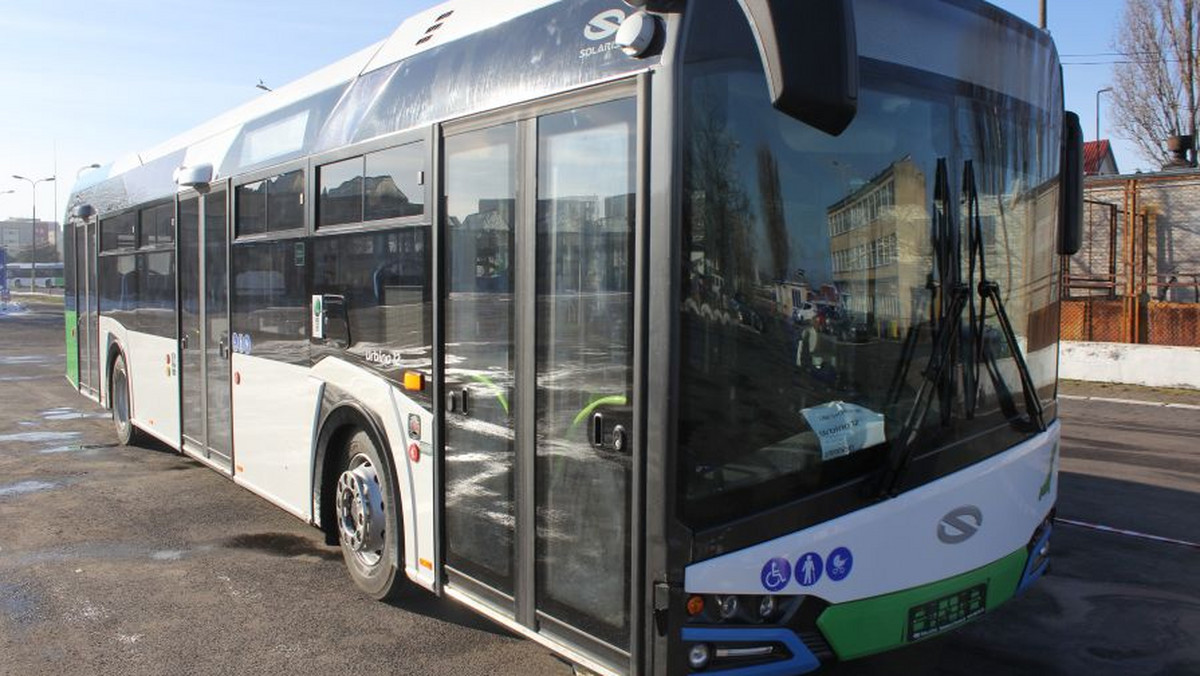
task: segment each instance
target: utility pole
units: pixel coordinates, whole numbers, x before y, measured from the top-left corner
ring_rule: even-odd
[[[1112,92],[1114,88],[1110,87],[1106,87],[1096,91],[1096,119],[1095,136],[1094,140],[1099,141],[1100,139],[1100,106],[1101,100],[1100,98],[1102,94]]]
[[[1039,27],[1043,30],[1047,30],[1047,0],[1040,0],[1039,9]]]

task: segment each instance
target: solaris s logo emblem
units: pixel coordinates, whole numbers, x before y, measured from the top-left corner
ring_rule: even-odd
[[[967,505],[953,510],[942,517],[937,527],[937,536],[940,541],[947,544],[959,544],[971,538],[983,526],[983,516],[981,511],[977,506]]]
[[[618,9],[611,9],[600,13],[589,20],[588,24],[584,29],[584,36],[590,41],[602,41],[615,36],[626,16],[623,11]]]

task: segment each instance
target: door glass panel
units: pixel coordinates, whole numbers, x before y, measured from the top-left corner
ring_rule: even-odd
[[[201,350],[202,346],[200,310],[200,226],[199,199],[193,198],[179,202],[178,242],[179,260],[181,395],[183,435],[196,443],[203,443],[203,389],[201,383]]]
[[[537,608],[617,647],[628,647],[630,580],[630,508],[632,369],[632,256],[635,179],[636,106],[632,100],[621,100],[545,117],[539,119],[536,262],[536,388],[536,552]]]
[[[516,195],[516,127],[511,124],[446,139],[445,172],[448,297],[446,307],[446,388],[454,405],[447,416],[445,442],[447,564],[505,593],[512,593],[515,513],[513,494],[514,437],[513,426],[513,277],[512,260]]]
[[[230,367],[228,359],[230,340],[228,320],[228,297],[229,287],[227,271],[228,242],[226,192],[218,191],[205,196],[205,212],[204,216],[205,278],[204,285],[205,359],[207,386],[207,442],[210,450],[226,458],[230,458]]]
[[[86,318],[88,343],[90,384],[93,390],[98,389],[100,385],[99,371],[100,367],[98,332],[98,298],[96,264],[96,225],[94,221],[86,226],[85,247],[87,262],[87,311]]]
[[[91,252],[86,243],[86,226],[74,229],[76,258],[78,262],[77,269],[77,306],[78,310],[77,333],[79,344],[79,378],[81,387],[89,389],[93,387],[91,376],[90,363],[91,328],[89,320],[87,293],[90,286],[88,278],[88,270],[90,266],[89,258]]]

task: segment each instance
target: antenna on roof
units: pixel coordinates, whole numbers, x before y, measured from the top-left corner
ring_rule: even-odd
[[[260,78],[257,85],[255,87],[264,91],[269,92],[274,91],[266,85],[265,85],[264,81]]]

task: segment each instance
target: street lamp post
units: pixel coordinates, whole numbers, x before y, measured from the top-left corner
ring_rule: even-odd
[[[1096,91],[1096,131],[1095,140],[1100,141],[1100,98],[1102,94],[1114,91],[1112,87],[1106,87]]]
[[[37,230],[36,207],[36,185],[43,182],[52,182],[57,179],[53,176],[35,180],[15,174],[11,176],[15,179],[25,181],[29,183],[31,187],[31,197],[32,201],[31,218],[31,262],[30,293],[34,290],[36,283]]]

